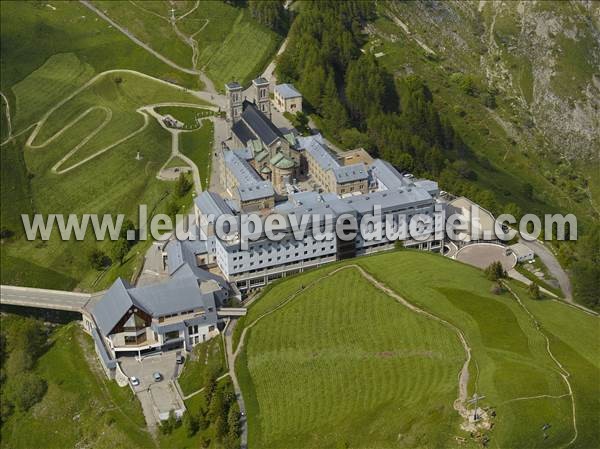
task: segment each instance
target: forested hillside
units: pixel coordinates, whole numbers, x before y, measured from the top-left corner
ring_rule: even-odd
[[[552,24],[553,15],[571,20],[582,39],[556,50],[558,63],[538,58],[536,69],[527,65],[527,44],[539,54],[541,43],[523,24],[525,36],[509,26],[513,11],[490,11],[488,3],[462,2],[296,2],[297,15],[290,29],[288,46],[277,67],[279,79],[296,83],[325,134],[343,148],[362,147],[406,170],[438,180],[442,189],[469,197],[495,213],[510,212],[518,218],[525,213],[574,213],[578,216],[580,233],[591,235],[598,222],[599,142],[597,119],[590,112],[598,95],[596,75],[590,65],[597,61],[600,47],[591,12],[578,4],[569,9],[560,2],[546,2],[541,13]],[[536,80],[545,64],[553,65],[557,77],[548,86],[565,86],[571,75],[588,94],[581,99],[573,85],[556,93],[542,87]],[[555,244],[563,264],[574,266],[585,259],[581,245]],[[570,102],[575,110],[563,125],[549,118],[549,97],[557,98],[553,107],[560,109]],[[485,31],[490,13],[496,19],[493,30]],[[597,286],[586,281],[587,287],[575,289],[589,291]],[[521,58],[512,58],[518,42]],[[541,88],[523,89],[528,83]],[[577,51],[578,59],[567,53]],[[413,31],[413,20],[420,33]],[[587,270],[572,270],[576,275]],[[530,103],[521,99],[529,95]],[[502,65],[512,68],[503,72]]]

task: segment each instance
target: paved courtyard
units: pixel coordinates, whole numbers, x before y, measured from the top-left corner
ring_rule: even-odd
[[[122,370],[129,377],[137,377],[141,384],[133,388],[142,405],[143,412],[149,427],[153,427],[162,419],[166,419],[171,410],[183,410],[184,406],[174,384],[173,380],[177,377],[180,365],[176,364],[175,360],[178,351],[171,351],[144,358],[140,361],[133,357],[123,357],[119,359]],[[156,382],[153,377],[154,372],[159,372],[163,377],[162,381]]]
[[[484,269],[488,267],[493,262],[500,261],[507,272],[511,270],[516,264],[516,257],[512,254],[506,256],[506,248],[500,245],[485,243],[476,243],[461,248],[456,254],[455,259],[473,266]]]

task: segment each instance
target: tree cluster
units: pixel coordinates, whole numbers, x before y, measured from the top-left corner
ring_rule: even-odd
[[[586,306],[596,310],[600,310],[600,226],[596,225],[587,232],[576,244],[571,267],[574,295],[576,300]]]
[[[138,232],[135,227],[135,226],[131,220],[126,220],[123,224],[120,231],[119,239],[113,243],[112,252],[113,259],[117,261],[121,264],[123,263],[126,256],[137,241],[138,237]],[[132,240],[128,234],[132,234],[128,231],[132,231],[135,237]]]
[[[490,264],[485,270],[485,274],[488,279],[494,281],[498,281],[504,279],[508,276],[506,271],[503,267],[500,261],[495,261]]]
[[[334,1],[306,2],[291,27],[286,51],[280,56],[277,67],[278,79],[284,82],[294,82],[302,92],[307,110],[317,114],[325,132],[346,147],[363,147],[375,156],[382,157],[401,169],[413,172],[421,176],[437,177],[442,188],[460,195],[467,195],[491,210],[497,208],[495,196],[489,191],[472,186],[478,175],[472,168],[474,157],[448,119],[437,110],[433,95],[425,81],[413,75],[395,79],[368,50],[364,51],[365,35],[362,30],[367,22],[375,17],[375,2],[351,1],[342,2]],[[479,94],[471,77],[457,74],[454,81],[469,95]],[[492,92],[484,99],[491,108],[495,103]]]
[[[42,399],[47,389],[46,381],[34,372],[34,366],[36,361],[46,349],[47,335],[47,330],[41,321],[15,316],[2,316],[0,322],[0,424],[4,423],[14,411],[26,411]]]
[[[285,1],[281,0],[250,0],[248,3],[248,9],[253,18],[263,25],[269,28],[279,34],[283,35],[287,32],[289,25],[289,16],[283,6]]]
[[[198,433],[210,428],[214,429],[214,437],[218,443],[228,449],[239,447],[240,425],[239,421],[240,417],[239,409],[231,383],[221,384],[217,383],[217,372],[213,371],[206,377],[203,393],[205,406],[198,410],[188,409],[184,416],[183,423],[189,438]],[[200,438],[202,447],[209,447],[210,441],[205,434],[199,436]]]

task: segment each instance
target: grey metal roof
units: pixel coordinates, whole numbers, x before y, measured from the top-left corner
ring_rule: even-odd
[[[302,97],[302,94],[294,88],[294,86],[290,84],[280,84],[275,87],[275,92],[276,92],[281,96],[286,99],[293,98]]]
[[[252,185],[263,180],[250,165],[245,159],[240,158],[237,154],[232,151],[225,151],[223,154],[223,159],[226,165],[238,182],[238,185],[243,187]]]
[[[127,282],[120,278],[118,278],[106,292],[102,298],[96,303],[91,312],[102,334],[108,335],[129,309],[134,303],[128,293],[128,289],[132,287]]]
[[[325,171],[340,167],[339,163],[328,150],[322,140],[317,138],[314,136],[309,136],[300,141],[302,148],[306,150],[313,158],[320,167]]]
[[[238,186],[238,191],[241,201],[250,201],[270,197],[274,195],[274,191],[273,187],[271,183],[267,181],[263,181],[261,182],[246,186]]]
[[[266,145],[270,145],[279,138],[284,138],[282,133],[256,106],[256,105],[247,101],[243,101],[243,111],[241,117],[241,121],[243,121],[252,132],[254,134]]]
[[[421,179],[421,180],[414,181],[414,185],[419,188],[426,190],[430,195],[434,196],[438,194],[439,192],[439,187],[437,182],[430,180],[425,179]]]
[[[155,323],[153,322],[150,327],[154,331],[158,333],[165,334],[163,333],[171,332],[176,330],[180,331],[185,329],[185,325],[184,322],[178,322],[174,323],[166,324]]]
[[[263,77],[260,77],[253,80],[253,84],[260,85],[269,84],[269,81]]]
[[[188,276],[171,280],[157,284],[129,289],[129,293],[134,300],[154,317],[196,309],[204,306],[203,295],[200,291],[197,279],[193,276]]]
[[[222,197],[216,193],[207,191],[204,191],[194,199],[195,204],[203,215],[213,215],[217,217],[223,214],[232,214],[232,210],[230,207]]]
[[[240,199],[243,201],[249,201],[269,197],[274,195],[273,187],[271,183],[263,180],[253,168],[246,160],[241,158],[235,153],[231,151],[225,151],[223,157],[225,163],[237,181],[238,185],[237,187]]]
[[[351,182],[368,179],[368,175],[366,170],[364,164],[360,163],[350,165],[338,167],[333,170],[337,183],[344,183]]]
[[[227,84],[226,82],[226,87],[231,90],[236,89],[240,89],[243,87],[237,82],[228,82]]]
[[[200,240],[175,240],[168,241],[167,248],[167,267],[170,276],[178,279],[192,276],[202,282],[210,280],[216,281],[223,288],[227,288],[227,283],[222,277],[201,268],[197,266],[196,255],[201,254],[205,254],[207,250],[206,241]]]
[[[232,127],[232,132],[238,139],[243,145],[247,145],[251,141],[257,138],[246,124],[246,123],[240,120],[234,123]]]
[[[371,174],[385,186],[389,190],[401,188],[411,183],[409,181],[404,179],[402,175],[387,161],[380,159],[375,159],[370,168],[371,170]]]
[[[245,148],[230,150],[240,158],[246,160],[250,160],[253,158],[253,154],[251,149],[249,147],[245,147]]]

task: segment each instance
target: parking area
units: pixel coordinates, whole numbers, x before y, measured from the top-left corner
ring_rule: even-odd
[[[173,380],[177,377],[180,366],[176,364],[176,357],[179,351],[171,351],[155,355],[144,358],[140,361],[134,357],[123,357],[119,359],[121,368],[128,378],[135,377],[139,380],[139,385],[132,387],[140,401],[147,422],[150,427],[159,423],[161,419],[166,419],[172,409],[179,415],[183,412],[184,406],[183,402],[175,387]],[[160,373],[162,378],[160,381],[155,381],[154,373]]]
[[[511,270],[516,264],[516,257],[512,254],[506,255],[506,247],[497,244],[485,243],[477,243],[468,245],[460,249],[456,254],[455,259],[473,266],[483,269],[487,268],[492,262],[500,261],[507,272]]]

